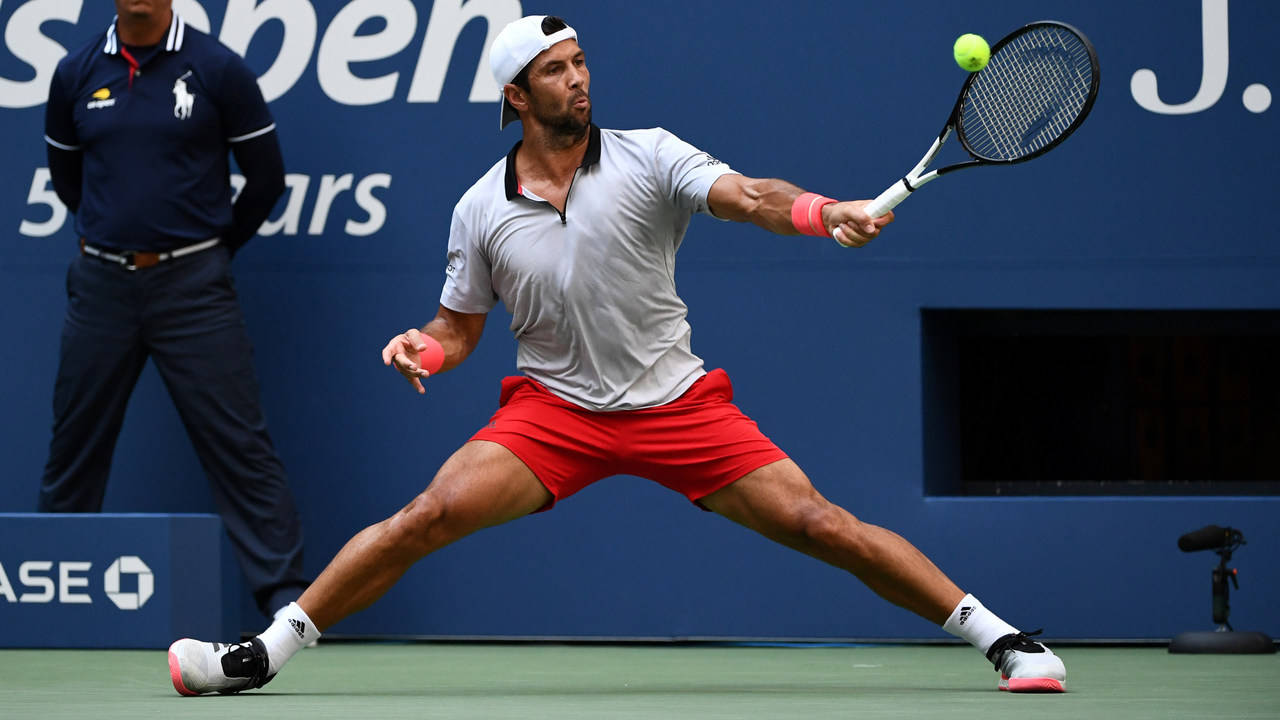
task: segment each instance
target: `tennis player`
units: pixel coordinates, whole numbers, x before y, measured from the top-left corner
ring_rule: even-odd
[[[799,551],[851,572],[875,592],[977,646],[1000,672],[999,688],[1015,691],[1062,691],[1066,672],[1060,659],[966,594],[908,541],[888,530],[862,522],[818,493],[804,473],[733,404],[730,377],[721,369],[707,372],[691,348],[686,307],[674,290],[674,257],[694,213],[757,225],[778,234],[831,236],[843,245],[860,246],[876,238],[893,215],[873,220],[861,210],[866,201],[836,202],[779,180],[747,178],[662,129],[622,131],[600,129],[591,123],[590,75],[574,29],[555,16],[530,16],[507,25],[490,48],[491,69],[502,90],[501,127],[519,118],[524,138],[463,195],[453,214],[444,286],[437,315],[422,329],[410,329],[388,341],[381,354],[421,394],[424,380],[458,365],[476,348],[487,314],[500,299],[511,313],[521,376],[503,379],[499,408],[488,423],[443,464],[428,488],[397,513],[353,537],[306,592],[260,635],[239,645],[179,640],[169,650],[173,686],[184,695],[260,688],[321,631],[378,600],[417,560],[473,532],[549,508],[595,481],[621,473],[651,478],[705,508]]]

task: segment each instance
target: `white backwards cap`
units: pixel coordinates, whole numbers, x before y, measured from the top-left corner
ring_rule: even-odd
[[[492,74],[500,89],[512,82],[519,73],[537,56],[559,42],[577,38],[577,32],[570,26],[549,35],[545,34],[541,27],[545,15],[526,16],[505,26],[491,45],[489,53],[489,61]],[[519,118],[516,110],[507,102],[504,94],[501,101],[500,130]]]

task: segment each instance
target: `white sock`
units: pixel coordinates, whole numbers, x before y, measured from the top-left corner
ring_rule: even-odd
[[[1018,631],[986,608],[972,594],[967,594],[953,611],[943,626],[944,630],[967,641],[985,654],[995,641],[1006,634],[1012,634]]]
[[[270,674],[276,674],[294,654],[310,643],[318,639],[321,634],[310,619],[297,603],[293,602],[276,612],[273,623],[257,637],[264,643],[268,653]]]

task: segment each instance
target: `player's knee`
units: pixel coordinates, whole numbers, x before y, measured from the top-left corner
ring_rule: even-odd
[[[806,544],[820,548],[826,548],[838,545],[847,545],[853,526],[858,522],[852,516],[829,503],[814,503],[800,512],[798,530]]]
[[[847,562],[857,566],[874,561],[878,551],[873,534],[874,526],[867,525],[836,505],[826,503],[810,509],[804,513],[801,528],[802,541],[810,554],[826,558],[834,551]]]
[[[449,515],[446,504],[439,498],[426,492],[414,498],[406,507],[389,519],[387,525],[387,538],[390,543],[403,549],[417,549],[420,555],[424,555],[457,538],[452,536],[449,527]]]

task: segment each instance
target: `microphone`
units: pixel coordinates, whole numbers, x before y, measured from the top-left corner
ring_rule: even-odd
[[[1209,525],[1203,528],[1182,535],[1178,541],[1179,549],[1186,552],[1217,549],[1222,548],[1242,540],[1242,533],[1232,528],[1225,528],[1215,525]]]

